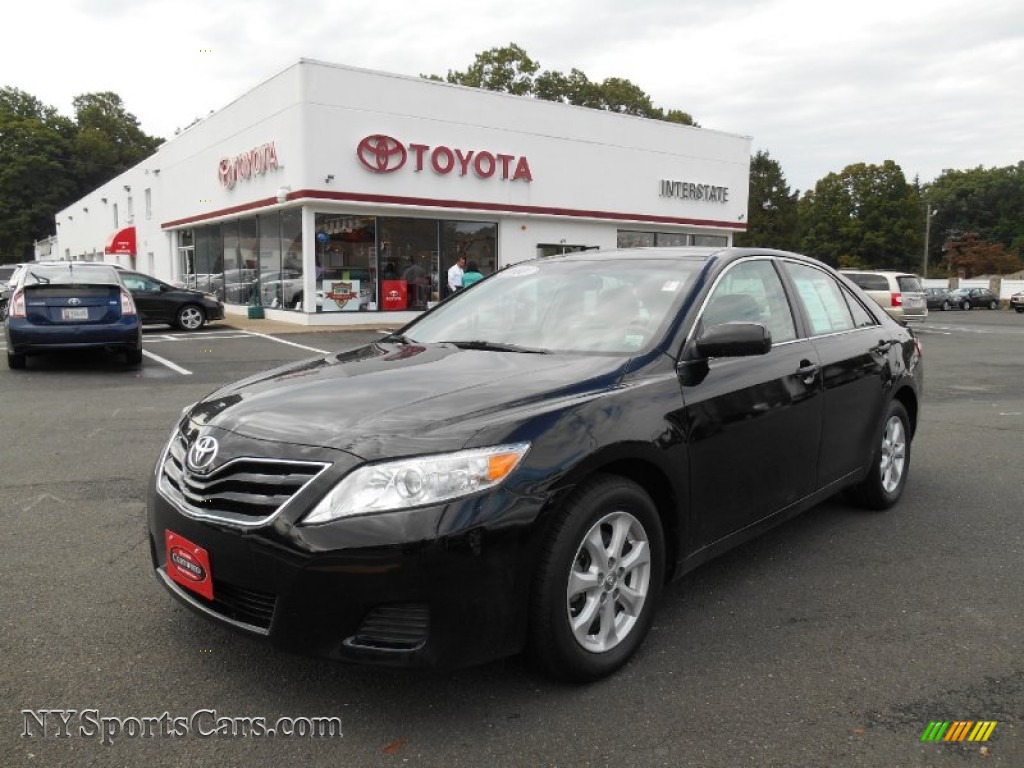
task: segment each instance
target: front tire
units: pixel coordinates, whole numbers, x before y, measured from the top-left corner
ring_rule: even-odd
[[[949,311],[950,309],[950,303],[947,301],[943,301],[941,308],[944,311]]]
[[[195,305],[186,305],[179,310],[176,317],[176,324],[181,330],[192,331],[200,329],[205,323],[206,318],[202,309]]]
[[[660,517],[649,495],[635,482],[616,476],[598,476],[581,485],[572,495],[550,530],[541,555],[531,595],[530,640],[532,651],[550,675],[575,682],[589,682],[608,676],[627,662],[641,644],[652,623],[665,572],[665,547]]]
[[[967,311],[971,309],[971,303],[968,301],[964,301],[961,306],[961,308],[965,311]]]
[[[851,498],[860,506],[874,510],[884,510],[893,506],[900,498],[905,487],[910,467],[911,430],[906,408],[898,401],[894,400],[887,410],[881,437],[881,443],[873,455],[871,466],[865,479],[850,491]]]
[[[989,310],[994,310],[998,309],[998,302],[996,301],[991,301],[989,305]]]

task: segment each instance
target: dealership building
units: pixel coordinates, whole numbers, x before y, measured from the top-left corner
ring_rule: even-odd
[[[166,142],[152,156],[58,213],[50,257],[117,262],[164,279],[217,293],[237,313],[258,299],[268,317],[303,324],[402,323],[445,296],[447,269],[463,254],[485,274],[526,259],[578,250],[622,247],[731,244],[733,233],[745,230],[751,141],[748,137],[483,90],[303,59]]]

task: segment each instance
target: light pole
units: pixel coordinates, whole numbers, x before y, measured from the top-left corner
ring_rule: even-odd
[[[922,279],[927,278],[928,262],[928,256],[930,229],[931,221],[933,216],[938,213],[938,209],[932,209],[929,202],[926,207],[926,221],[924,247],[922,267]]]

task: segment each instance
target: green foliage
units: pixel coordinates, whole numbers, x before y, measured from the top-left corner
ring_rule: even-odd
[[[923,235],[923,217],[917,188],[907,183],[900,167],[890,159],[879,166],[861,163],[848,166],[839,174],[831,173],[817,183],[814,190],[804,194],[798,206],[801,227],[803,231],[802,250],[832,265],[857,262],[877,268],[910,269],[918,265]]]
[[[611,77],[599,83],[592,81],[581,71],[574,67],[568,75],[561,72],[548,70],[539,73],[540,64],[532,59],[522,47],[512,43],[504,47],[496,47],[477,54],[473,63],[464,71],[449,70],[445,78],[435,75],[420,75],[427,79],[509,93],[620,113],[694,126],[698,125],[688,113],[675,109],[667,111],[654,106],[649,95],[628,79]]]
[[[929,260],[938,263],[947,248],[966,233],[974,233],[983,241],[1000,244],[1009,252],[1018,254],[1024,251],[1024,160],[1014,166],[986,169],[980,167],[967,170],[946,170],[924,190],[923,194],[937,212],[934,217],[929,252]]]
[[[736,245],[746,247],[752,246],[776,248],[786,250],[797,250],[800,244],[796,194],[791,192],[780,165],[765,151],[758,151],[752,159],[750,169],[748,228],[746,232],[738,233],[733,240]]]
[[[142,133],[134,116],[126,112],[118,95],[110,93],[84,94],[74,100],[76,120],[70,120],[29,94],[10,86],[0,89],[0,261],[19,261],[32,258],[34,241],[53,233],[56,212],[142,160],[155,150],[161,141]]]

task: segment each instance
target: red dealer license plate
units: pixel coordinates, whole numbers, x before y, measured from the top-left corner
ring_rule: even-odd
[[[201,595],[209,600],[213,600],[213,586],[209,555],[206,550],[181,536],[165,529],[166,559],[166,570],[171,579],[177,583]]]

